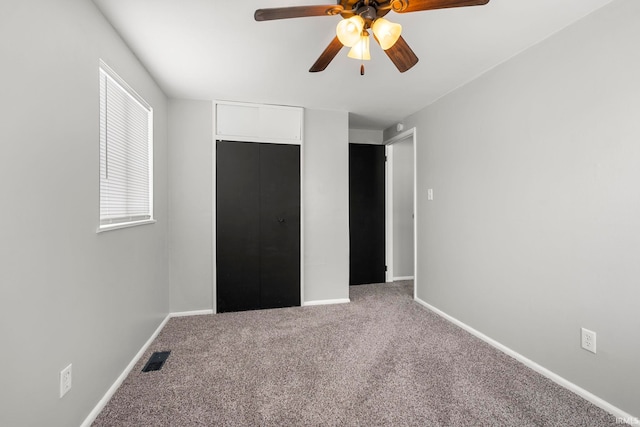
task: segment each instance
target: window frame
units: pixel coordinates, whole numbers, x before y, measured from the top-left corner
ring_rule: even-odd
[[[153,156],[153,147],[154,143],[153,128],[153,108],[130,86],[114,71],[101,59],[99,62],[99,85],[100,89],[99,102],[99,122],[100,130],[99,135],[99,179],[98,215],[99,219],[98,224],[97,233],[136,226],[157,223],[154,217]],[[107,142],[105,138],[107,131],[103,135],[102,128],[103,119],[106,127],[106,120],[105,115],[108,114],[105,108],[108,95],[102,93],[102,85],[109,80],[122,90],[123,94],[130,98],[146,110],[148,119],[147,130],[148,139],[147,144],[148,195],[148,212],[142,215],[146,217],[142,219],[135,219],[134,216],[122,216],[115,218],[108,222],[102,217],[102,194],[103,190],[102,179],[103,146],[106,146]]]

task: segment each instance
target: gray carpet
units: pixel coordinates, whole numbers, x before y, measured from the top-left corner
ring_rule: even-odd
[[[411,281],[351,287],[352,304],[303,307],[171,319],[96,420],[94,426],[582,426],[616,426],[615,418],[413,302]],[[171,354],[161,371],[144,373],[140,370],[153,351],[171,350]]]

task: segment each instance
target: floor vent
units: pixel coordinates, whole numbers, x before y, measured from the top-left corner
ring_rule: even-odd
[[[169,357],[170,351],[165,351],[163,352],[154,352],[144,367],[142,371],[143,372],[156,371],[160,370],[163,366],[168,357]]]

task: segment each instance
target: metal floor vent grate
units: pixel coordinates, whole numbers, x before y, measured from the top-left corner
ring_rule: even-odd
[[[166,351],[162,352],[154,352],[149,359],[145,365],[142,371],[143,372],[157,371],[161,369],[169,356],[170,351]]]

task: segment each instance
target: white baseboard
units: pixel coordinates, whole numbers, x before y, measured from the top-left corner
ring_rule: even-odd
[[[205,310],[188,311],[184,312],[174,312],[169,314],[169,318],[180,317],[196,316],[201,315],[209,315],[214,314],[213,310],[211,309],[207,309]]]
[[[416,297],[415,301],[431,311],[463,329],[530,368],[595,405],[616,417],[617,422],[633,425],[640,425],[640,420],[584,389],[513,350],[478,331],[470,326],[455,318],[434,307],[422,300]]]
[[[414,279],[414,276],[404,276],[400,277],[395,277],[394,276],[393,281],[412,280]]]
[[[142,357],[145,352],[167,323],[171,316],[168,314],[158,327],[147,341],[142,347],[125,369],[119,376],[114,383],[108,390],[102,398],[90,413],[81,425],[81,427],[90,427],[120,386],[124,381],[140,358]]]
[[[342,299],[321,300],[307,301],[303,302],[303,306],[311,306],[324,305],[337,304],[350,303],[350,299],[349,298],[346,298]]]

